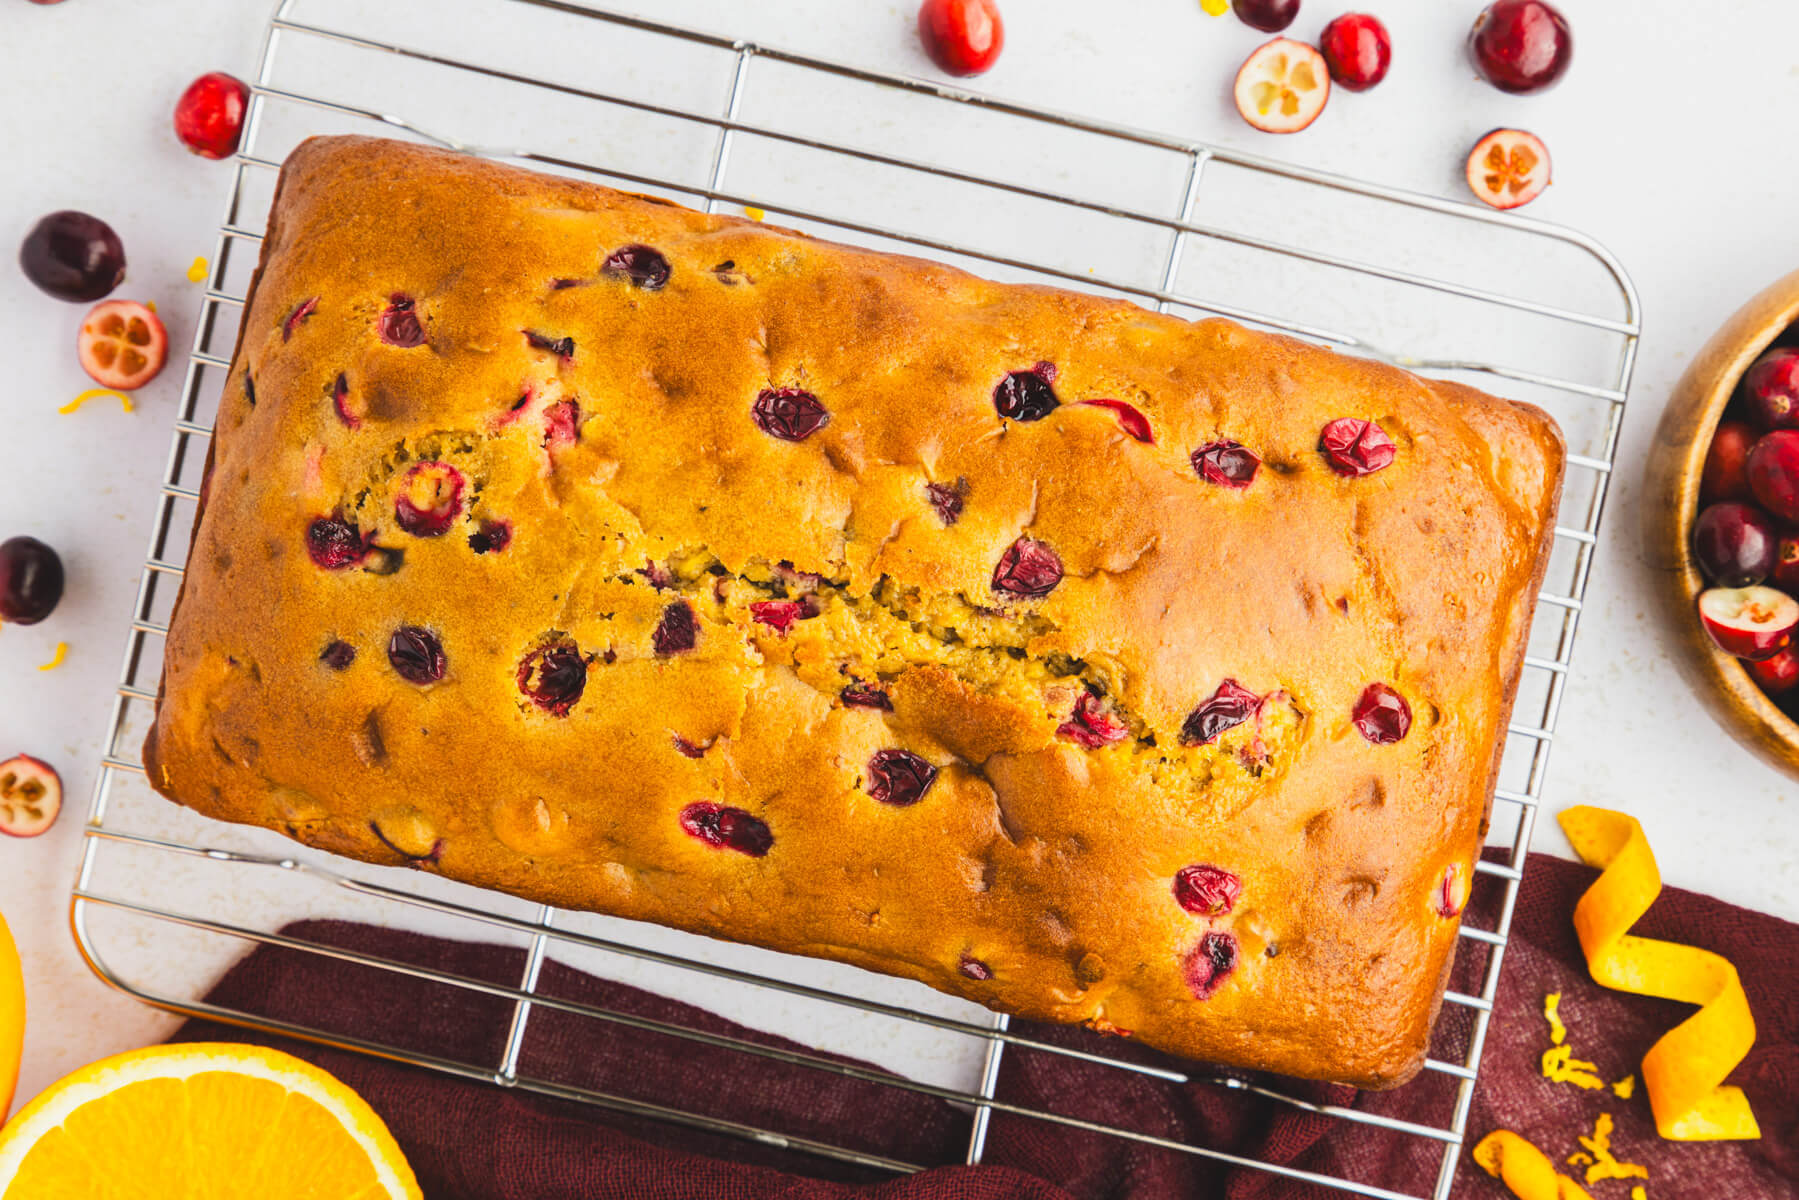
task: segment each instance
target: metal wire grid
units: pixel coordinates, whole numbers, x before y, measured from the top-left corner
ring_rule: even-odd
[[[729,53],[735,59],[722,112],[704,112],[524,76],[488,64],[293,19],[298,0],[281,0],[270,24],[195,338],[113,709],[111,734],[94,793],[71,911],[78,943],[96,974],[149,1004],[404,1061],[444,1072],[896,1172],[926,1167],[822,1141],[520,1074],[520,1054],[533,1010],[550,1009],[928,1095],[973,1109],[967,1162],[980,1162],[993,1111],[1099,1133],[1386,1200],[1416,1200],[1420,1193],[1322,1175],[994,1098],[1002,1056],[1009,1051],[1053,1054],[1165,1080],[1247,1090],[1292,1106],[1442,1144],[1441,1166],[1426,1196],[1446,1200],[1453,1180],[1591,565],[1640,329],[1638,301],[1630,280],[1604,247],[1578,233],[1175,138],[1023,106],[561,0],[491,0]],[[245,222],[245,179],[280,165],[254,152],[271,105],[298,106],[385,125],[440,144],[702,197],[707,208],[758,205],[848,236],[865,235],[1135,297],[1156,307],[1221,314],[1428,370],[1481,371],[1602,407],[1593,453],[1572,455],[1557,551],[1570,555],[1559,585],[1541,594],[1538,627],[1554,648],[1526,656],[1526,675],[1541,682],[1521,689],[1520,716],[1509,726],[1508,751],[1523,762],[1522,779],[1495,791],[1497,809],[1516,815],[1507,859],[1477,864],[1477,883],[1504,889],[1497,922],[1491,931],[1464,923],[1460,937],[1487,953],[1480,992],[1444,997],[1472,1019],[1461,1058],[1431,1057],[1426,1070],[1456,1081],[1453,1110],[1441,1125],[1401,1121],[1377,1113],[1310,1102],[1263,1083],[1129,1061],[1042,1042],[1012,1030],[1002,1015],[985,1024],[914,1010],[559,927],[557,911],[541,907],[529,919],[505,914],[482,892],[464,902],[376,882],[301,858],[255,854],[184,842],[107,823],[115,786],[144,768],[121,743],[154,701],[159,640],[168,629],[157,617],[158,595],[177,585],[184,568],[167,555],[199,492],[181,482],[211,431],[198,415],[206,370],[228,371],[229,360],[211,350],[223,317],[245,302],[225,284],[236,251],[254,252],[262,236]],[[326,1030],[305,1028],[134,984],[108,965],[89,922],[102,909],[262,945],[286,947],[496,997],[512,1005],[500,1062],[482,1067]],[[1102,141],[1135,143],[1181,156],[1187,164],[1179,211],[1161,215],[747,122],[739,115],[759,63],[778,63],[807,75],[941,99]],[[706,186],[524,148],[480,148],[423,127],[412,115],[380,112],[276,86],[278,58],[289,39],[317,39],[692,123],[713,133]],[[1578,248],[1596,259],[1616,287],[1623,315],[1598,315],[1245,234],[1194,219],[1203,177],[1213,163],[1380,201],[1400,212],[1428,212],[1506,228]],[[1079,273],[832,212],[783,204],[781,196],[740,194],[727,185],[734,147],[750,135],[864,163],[941,178],[1166,231],[1169,246],[1158,286]],[[1596,384],[1495,362],[1407,358],[1380,350],[1354,334],[1190,294],[1179,287],[1183,254],[1203,242],[1220,242],[1478,302],[1497,314],[1520,313],[1617,337],[1617,354],[1609,382]],[[973,1091],[920,1082],[840,1062],[580,1004],[540,992],[539,973],[552,947],[605,952],[979,1039],[985,1048],[979,1084]],[[352,896],[393,903],[528,939],[524,968],[516,985],[501,985],[377,958],[110,892],[100,886],[101,849],[110,845],[309,876]]]

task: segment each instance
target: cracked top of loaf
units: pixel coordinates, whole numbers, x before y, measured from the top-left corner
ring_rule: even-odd
[[[156,788],[207,815],[267,826],[334,853],[419,868],[571,908],[597,910],[903,975],[1017,1015],[1100,1027],[1191,1058],[1381,1087],[1419,1067],[1452,952],[1553,519],[1563,455],[1555,425],[1538,410],[1217,320],[1190,323],[1110,299],[986,281],[953,269],[409,144],[331,137],[305,142],[286,162],[226,389],[146,758]]]

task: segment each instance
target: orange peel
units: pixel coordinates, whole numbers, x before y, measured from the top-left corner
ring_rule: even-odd
[[[1510,1131],[1495,1130],[1482,1139],[1472,1150],[1473,1160],[1491,1176],[1498,1178],[1520,1200],[1592,1200],[1592,1196],[1571,1177],[1558,1173],[1549,1159],[1531,1142]]]
[[[1558,820],[1580,858],[1603,872],[1577,903],[1573,922],[1593,979],[1604,987],[1701,1006],[1699,1011],[1661,1037],[1642,1059],[1641,1074],[1660,1135],[1668,1140],[1689,1141],[1755,1139],[1761,1134],[1745,1093],[1722,1082],[1750,1050],[1756,1035],[1747,997],[1735,968],[1725,957],[1696,947],[1633,936],[1627,932],[1647,910],[1663,886],[1653,854],[1639,822],[1624,813],[1579,805],[1560,812]]]
[[[0,1125],[4,1125],[10,1108],[21,1064],[26,1013],[22,967],[16,947],[4,918],[0,916]]]

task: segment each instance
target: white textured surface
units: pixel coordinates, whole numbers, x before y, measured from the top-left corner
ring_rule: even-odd
[[[1668,882],[1799,919],[1799,830],[1792,782],[1737,747],[1688,693],[1657,634],[1637,545],[1641,459],[1664,397],[1691,354],[1740,301],[1799,261],[1799,227],[1791,216],[1799,169],[1767,118],[1799,110],[1799,8],[1779,0],[1697,7],[1684,0],[1567,0],[1580,51],[1568,80],[1544,97],[1508,98],[1475,80],[1459,49],[1477,0],[1392,0],[1375,5],[1394,33],[1396,61],[1388,81],[1364,97],[1339,93],[1314,128],[1284,141],[1249,131],[1228,106],[1228,79],[1258,37],[1232,19],[1204,18],[1194,1],[1009,0],[1009,48],[979,88],[1011,98],[1192,136],[1428,192],[1460,197],[1460,156],[1477,135],[1500,123],[1534,128],[1550,142],[1559,180],[1529,213],[1593,233],[1621,257],[1643,293],[1646,331],[1613,494],[1555,750],[1537,848],[1567,852],[1548,814],[1575,802],[1621,807],[1643,818]],[[80,308],[48,300],[0,262],[0,341],[8,367],[0,407],[10,420],[10,449],[0,482],[0,537],[31,532],[59,548],[69,569],[69,594],[51,622],[0,634],[0,755],[20,748],[49,758],[63,771],[72,810],[48,837],[0,845],[0,905],[24,953],[31,1019],[20,1097],[85,1061],[162,1036],[172,1020],[105,989],[75,955],[65,916],[80,834],[180,379],[173,369],[143,393],[131,417],[102,402],[65,417],[54,410],[86,384],[71,350]],[[184,274],[194,255],[210,253],[227,170],[187,155],[168,131],[168,111],[187,80],[209,69],[251,74],[267,7],[237,0],[162,0],[153,6],[74,0],[52,8],[0,0],[0,240],[7,254],[37,216],[62,206],[92,210],[116,225],[132,259],[124,296],[157,299],[178,348],[188,344],[197,296]],[[888,70],[925,74],[907,3],[792,0],[746,7],[726,0],[666,0],[644,7],[665,18]],[[175,934],[149,944],[159,980],[194,991],[217,970],[217,953]],[[249,902],[218,891],[187,896],[196,910],[228,913]],[[1311,0],[1293,33],[1311,38],[1335,9]],[[256,884],[254,904],[279,906],[291,890],[281,878]],[[48,675],[36,671],[60,638],[71,645],[67,665]]]

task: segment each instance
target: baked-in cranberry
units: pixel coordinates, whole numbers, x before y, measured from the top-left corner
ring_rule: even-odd
[[[429,684],[442,680],[447,667],[447,661],[442,645],[434,633],[420,626],[400,626],[392,635],[388,647],[388,658],[395,671],[403,678],[416,684]]]
[[[1460,863],[1452,863],[1447,865],[1433,893],[1433,909],[1440,917],[1451,918],[1459,916],[1465,908],[1470,889],[1467,875]]]
[[[633,244],[620,248],[608,256],[602,267],[604,274],[627,277],[634,286],[647,290],[659,290],[667,284],[671,274],[670,264],[662,253],[647,245]]]
[[[257,402],[256,393],[252,376],[250,371],[246,370],[242,377],[243,394],[249,407],[255,409]]]
[[[559,641],[539,647],[526,656],[519,667],[517,681],[519,689],[539,707],[556,716],[566,716],[584,692],[587,675],[587,662],[573,642]]]
[[[499,553],[508,547],[512,539],[512,530],[510,522],[496,519],[482,521],[476,531],[469,536],[468,543],[470,547],[476,554]]]
[[[347,427],[353,430],[360,428],[362,420],[351,397],[351,392],[347,377],[344,373],[339,373],[335,379],[332,390],[333,407],[340,421]]]
[[[773,845],[772,833],[766,823],[744,810],[707,801],[687,805],[681,812],[679,820],[684,831],[710,846],[730,849],[752,857],[764,857]]]
[[[1180,740],[1183,745],[1196,746],[1209,744],[1223,733],[1253,716],[1261,704],[1261,697],[1240,685],[1236,680],[1227,678],[1220,684],[1211,697],[1193,710],[1183,722]]]
[[[1186,983],[1196,999],[1207,999],[1218,990],[1237,966],[1240,955],[1238,942],[1231,933],[1219,931],[1206,933],[1186,959],[1183,972]]]
[[[283,338],[284,342],[290,339],[297,326],[309,319],[317,309],[320,298],[315,296],[299,302],[290,312],[283,322]]]
[[[1046,543],[1021,535],[1004,553],[993,574],[991,585],[994,590],[1025,598],[1041,598],[1047,596],[1063,578],[1063,564],[1054,550]]]
[[[1396,446],[1390,437],[1374,422],[1358,418],[1341,418],[1329,422],[1321,431],[1320,446],[1335,473],[1350,477],[1358,477],[1382,470],[1393,462],[1396,456]]]
[[[325,569],[336,570],[360,563],[368,553],[369,543],[356,525],[338,516],[316,518],[309,524],[305,537],[308,554],[315,564]]]
[[[564,400],[549,406],[544,413],[545,430],[544,443],[546,450],[555,450],[574,445],[579,440],[581,416],[578,403],[572,400]]]
[[[936,482],[928,483],[926,488],[929,501],[939,518],[946,527],[955,524],[963,512],[968,486],[966,478],[959,478],[954,485]]]
[[[773,437],[790,442],[801,442],[829,423],[830,415],[816,396],[805,390],[794,388],[765,388],[760,391],[752,407],[752,419],[759,429]]]
[[[1396,743],[1408,734],[1412,718],[1409,705],[1402,696],[1386,684],[1377,682],[1368,685],[1359,698],[1353,712],[1353,722],[1360,733],[1370,742],[1377,745]]]
[[[1179,904],[1186,912],[1211,917],[1227,915],[1233,908],[1242,891],[1242,882],[1235,874],[1210,864],[1194,864],[1181,868],[1175,875],[1172,882],[1172,893]]]
[[[1062,738],[1074,741],[1090,750],[1123,740],[1130,734],[1128,726],[1107,709],[1099,697],[1089,692],[1083,692],[1068,719],[1058,726],[1057,733]]]
[[[692,649],[696,643],[698,630],[696,614],[688,602],[682,599],[670,603],[664,609],[652,636],[655,653],[660,656],[666,656]]]
[[[879,687],[862,681],[855,681],[841,689],[840,698],[846,706],[871,708],[885,711],[893,711],[893,705],[887,693]]]
[[[575,342],[571,336],[556,338],[529,330],[523,330],[523,335],[531,347],[540,351],[554,354],[565,362],[571,360],[575,352]]]
[[[703,757],[706,749],[678,734],[673,734],[672,739],[672,744],[676,751],[686,757],[697,760]]]
[[[647,561],[645,567],[638,570],[636,574],[642,575],[650,585],[657,590],[665,590],[673,587],[676,581],[672,573],[666,565],[651,561]]]
[[[993,397],[996,410],[1003,418],[1025,422],[1032,422],[1042,419],[1060,405],[1052,385],[1055,373],[1054,368],[1048,364],[1039,364],[1031,370],[1010,372],[995,387]]]
[[[415,309],[415,302],[411,297],[396,293],[390,297],[390,303],[378,317],[377,330],[380,339],[390,345],[402,348],[414,348],[425,344],[425,335]]]
[[[867,792],[877,801],[896,806],[909,806],[920,801],[934,783],[939,769],[911,751],[889,748],[876,751],[868,763],[869,779]]]
[[[807,598],[800,600],[775,600],[755,602],[749,606],[753,620],[771,627],[784,636],[797,621],[818,616],[816,605]]]
[[[434,537],[445,533],[461,513],[465,479],[461,472],[450,464],[437,461],[415,463],[404,475],[395,503],[395,520],[404,531],[418,537]]]
[[[1101,407],[1114,412],[1122,429],[1135,440],[1147,444],[1154,444],[1155,440],[1147,417],[1134,406],[1124,401],[1113,399],[1091,399],[1078,402],[1082,405]]]
[[[959,972],[970,979],[978,981],[985,981],[992,978],[992,971],[985,963],[971,956],[964,955],[958,965]]]
[[[1235,440],[1219,440],[1193,450],[1190,461],[1196,473],[1208,483],[1234,489],[1246,489],[1255,479],[1262,461],[1256,453]]]
[[[320,656],[320,662],[333,670],[340,671],[348,668],[353,662],[356,656],[356,648],[343,640],[335,640],[326,646]]]

